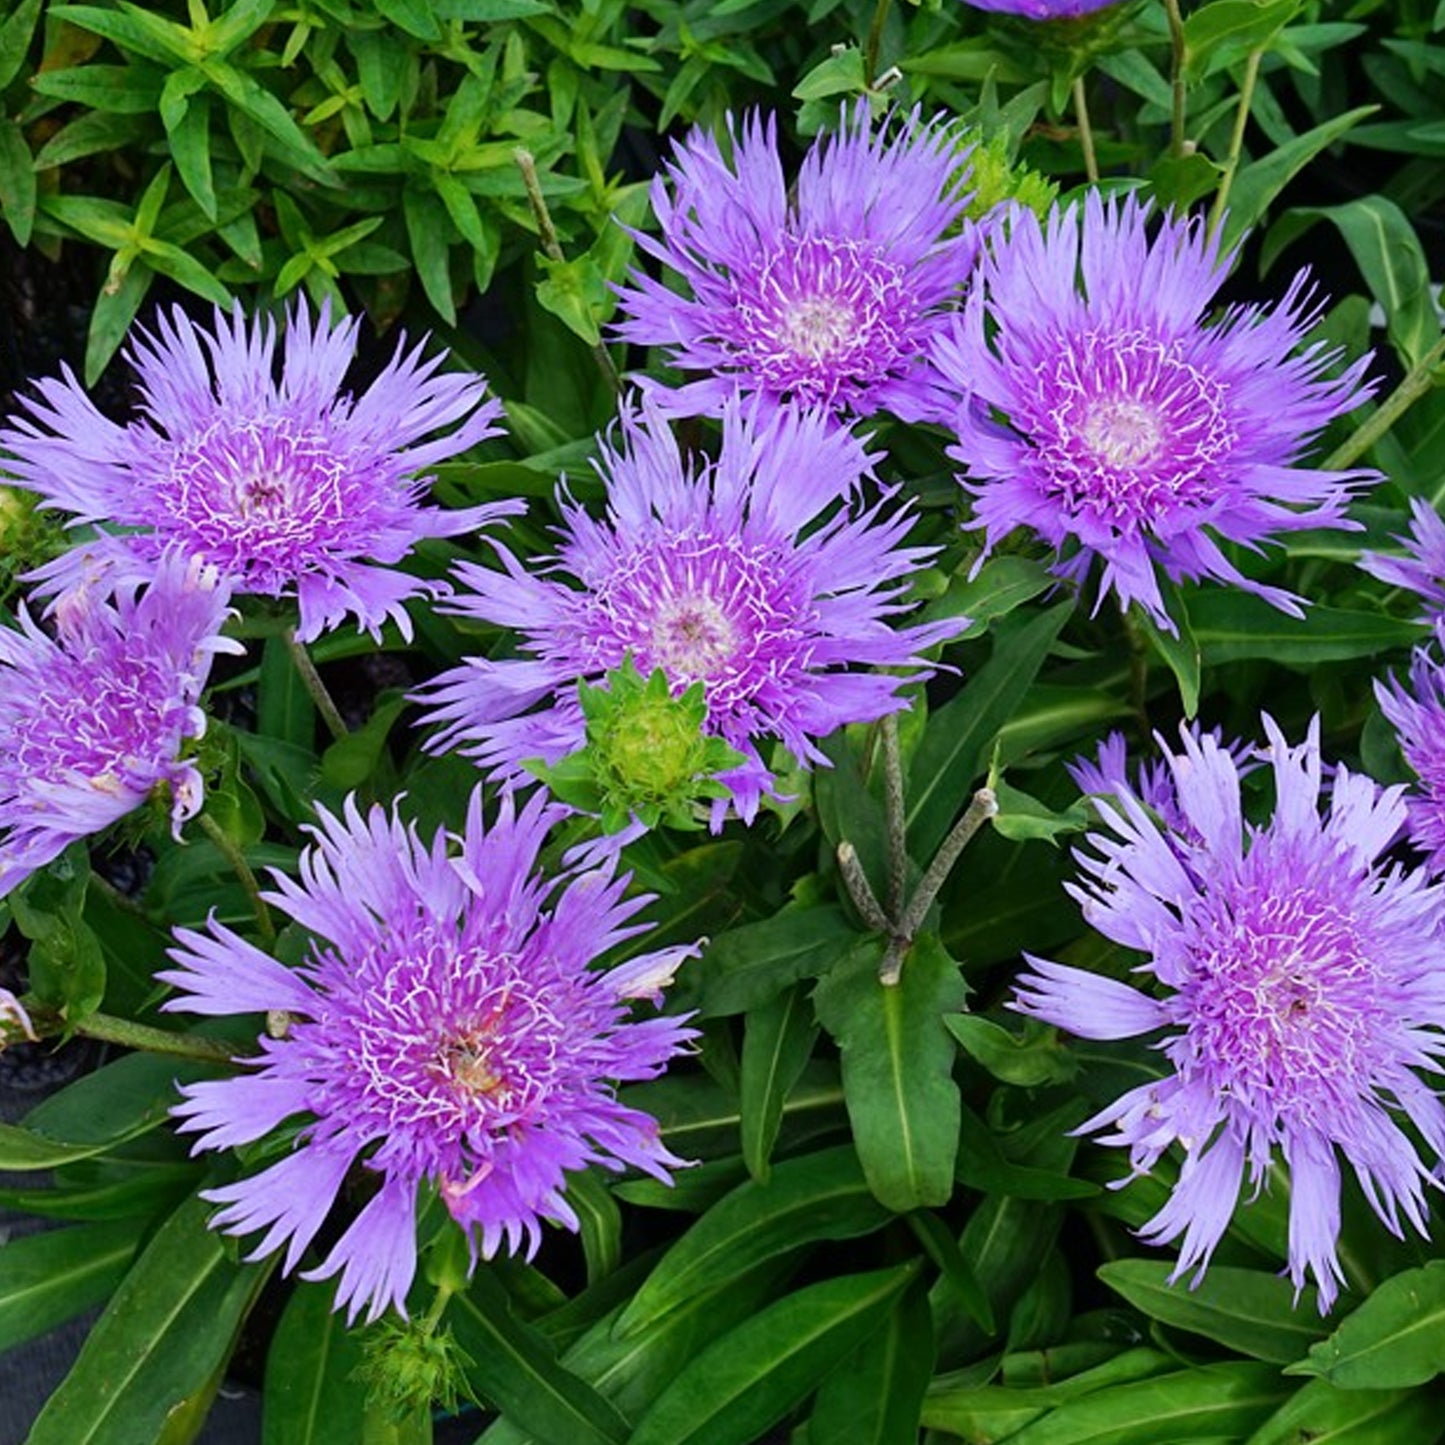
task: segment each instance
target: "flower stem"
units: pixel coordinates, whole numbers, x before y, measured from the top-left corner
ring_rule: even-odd
[[[1079,137],[1087,180],[1092,184],[1097,183],[1100,178],[1083,77],[1079,75],[1073,82],[1072,92]]]
[[[889,843],[890,865],[888,909],[893,919],[901,916],[904,905],[908,866],[904,785],[897,713],[884,715],[881,723],[885,773],[885,806]]]
[[[914,937],[957,860],[982,825],[998,813],[997,797],[991,788],[983,787],[974,794],[967,809],[946,838],[920,882],[900,922],[898,933],[910,941]]]
[[[122,1047],[212,1062],[232,1062],[238,1052],[232,1043],[199,1035],[162,1029],[94,1011],[73,1026],[75,1033]]]
[[[231,866],[248,897],[262,937],[268,944],[276,938],[276,930],[267,905],[261,895],[259,883],[239,847],[209,814],[202,813],[196,818],[201,830]]]
[[[852,844],[844,839],[837,845],[836,856],[840,871],[849,895],[860,915],[869,928],[879,932],[892,933],[892,924],[877,900]]]
[[[1212,208],[1207,232],[1211,238],[1217,233],[1225,218],[1228,199],[1243,151],[1244,139],[1264,50],[1258,49],[1249,53],[1240,90],[1228,154]]]
[[[530,208],[537,226],[542,250],[549,260],[559,264],[566,260],[541,188],[534,157],[525,147],[516,147],[513,152],[513,159],[521,172]],[[622,387],[621,377],[605,344],[600,339],[590,347],[604,379],[615,394],[620,394]]]
[[[870,90],[874,87],[884,29],[892,0],[877,0],[866,43],[864,58],[864,84]]]
[[[294,628],[288,628],[283,635],[289,652],[305,689],[313,702],[334,739],[339,740],[349,736],[349,731],[336,705],[318,672],[306,646],[296,639]]]
[[[1445,360],[1445,336],[1442,336],[1410,371],[1353,435],[1340,445],[1323,463],[1323,470],[1334,471],[1346,469],[1366,452],[1390,430],[1398,419],[1418,400],[1440,382],[1433,373]]]
[[[1186,71],[1187,49],[1183,21],[1178,0],[1164,0],[1171,40],[1171,81],[1172,103],[1170,153],[1176,157],[1184,155],[1186,147],[1185,127],[1186,123]]]

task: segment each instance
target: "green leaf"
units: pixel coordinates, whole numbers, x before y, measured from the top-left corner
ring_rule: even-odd
[[[995,630],[994,653],[966,684],[958,696],[931,714],[910,768],[907,820],[910,849],[916,858],[932,857],[971,794],[973,785],[983,772],[994,740],[1019,707],[1073,609],[1073,603],[1061,603],[1040,614],[1028,616],[1017,628]]]
[[[0,1353],[41,1334],[104,1300],[121,1280],[139,1245],[146,1221],[131,1219],[50,1230],[12,1240],[0,1247]]]
[[[850,46],[830,55],[808,72],[792,90],[793,98],[802,101],[821,100],[832,96],[861,94],[866,88],[862,51],[857,46]]]
[[[701,991],[696,1004],[704,1017],[742,1013],[767,1003],[800,978],[814,977],[828,969],[857,943],[860,935],[839,906],[829,905],[787,908],[767,920],[726,931],[712,940],[690,979],[685,971],[682,982]]]
[[[28,969],[31,989],[40,1000],[64,1013],[67,1020],[78,1021],[98,1007],[104,994],[106,974],[104,955],[99,940],[82,915],[91,873],[88,856],[82,846],[74,845],[10,895],[10,909],[15,926],[29,940]]]
[[[1299,666],[1373,656],[1420,641],[1422,631],[1417,625],[1378,613],[1311,605],[1302,619],[1288,616],[1258,597],[1237,590],[1220,588],[1199,592],[1191,601],[1193,630],[1205,667],[1254,658]]]
[[[149,117],[119,114],[112,111],[91,111],[70,122],[50,137],[35,156],[34,168],[37,172],[62,166],[93,154],[143,145],[153,132],[154,126]]]
[[[1312,1347],[1307,1359],[1292,1366],[1289,1373],[1319,1375],[1341,1389],[1399,1389],[1424,1384],[1445,1369],[1445,1261],[1434,1261],[1420,1268],[1406,1270],[1386,1280],[1324,1340]]]
[[[268,1266],[234,1264],[219,1237],[205,1226],[210,1205],[191,1198],[162,1225],[118,1289],[106,1311],[88,1337],[73,1368],[42,1410],[26,1445],[128,1445],[164,1439],[171,1418],[202,1408],[213,1394],[243,1317],[266,1277]]]
[[[374,0],[378,13],[402,30],[422,41],[434,43],[442,41],[443,33],[431,6],[424,0]]]
[[[24,65],[41,8],[41,0],[21,0],[0,26],[0,92],[8,87]]]
[[[588,1285],[595,1285],[618,1269],[622,1261],[621,1212],[613,1195],[596,1171],[585,1171],[569,1176],[567,1200],[578,1216],[580,1237],[586,1262]]]
[[[487,1268],[481,1268],[466,1293],[452,1298],[447,1314],[456,1342],[470,1359],[464,1370],[471,1387],[546,1445],[625,1445],[630,1436],[627,1421],[600,1393],[561,1365],[542,1334],[514,1318],[506,1292]]]
[[[1379,109],[1377,105],[1367,105],[1333,117],[1240,169],[1235,178],[1230,194],[1230,206],[1222,231],[1224,245],[1231,248],[1259,221],[1272,201],[1308,162],[1365,118]]]
[[[1235,1362],[1201,1367],[1102,1389],[1059,1406],[1008,1437],[1010,1445],[1158,1445],[1162,1441],[1233,1439],[1250,1432],[1266,1419],[1289,1391],[1275,1367],[1256,1363]]]
[[[281,156],[305,174],[315,179],[330,181],[332,176],[324,157],[293,119],[281,102],[249,75],[217,60],[209,60],[203,66],[208,78],[235,108],[252,120],[270,136]]]
[[[420,190],[416,185],[408,185],[403,192],[403,215],[416,272],[428,300],[448,325],[456,325],[456,310],[450,273],[450,243],[451,225],[444,206],[433,192]]]
[[[802,988],[795,987],[749,1013],[745,1023],[740,1076],[741,1139],[743,1156],[754,1179],[767,1181],[771,1154],[781,1120],[785,1101],[809,1060],[818,1031],[811,1004]]]
[[[1004,1082],[1027,1088],[1053,1083],[1067,1082],[1077,1071],[1078,1066],[1070,1050],[1063,1045],[1057,1031],[1026,1022],[1021,1035],[977,1014],[964,1013],[945,1016],[945,1025],[967,1052],[994,1077]]]
[[[837,1278],[801,1289],[768,1307],[712,1344],[692,1361],[641,1417],[628,1445],[753,1445],[879,1327],[917,1272],[916,1263],[899,1268]]]
[[[316,734],[316,710],[284,638],[277,636],[265,640],[256,688],[257,730],[267,736],[297,747],[308,749],[314,745]]]
[[[1330,221],[1344,238],[1375,300],[1384,310],[1390,340],[1400,353],[1405,369],[1416,366],[1441,335],[1441,323],[1432,298],[1430,267],[1416,230],[1400,207],[1384,196],[1370,195],[1333,207],[1294,207],[1271,226],[1261,253],[1261,271],[1267,271],[1279,254],[1320,220]]]
[[[1161,627],[1141,608],[1134,608],[1132,619],[1173,673],[1179,688],[1183,712],[1186,719],[1192,719],[1197,714],[1200,689],[1201,659],[1200,647],[1191,626],[1189,611],[1181,590],[1167,579],[1161,586],[1167,613],[1178,630],[1172,634]]]
[[[697,1294],[659,1321],[622,1340],[612,1330],[622,1306],[609,1311],[564,1354],[563,1365],[593,1385],[629,1417],[645,1409],[703,1347],[750,1316],[775,1292],[781,1270],[775,1260],[736,1275],[715,1289]],[[536,1438],[505,1417],[485,1433],[477,1445],[532,1445]]]
[[[1217,1265],[1211,1267],[1197,1285],[1169,1284],[1172,1266],[1166,1262],[1141,1259],[1123,1259],[1099,1267],[1098,1276],[1143,1313],[1166,1324],[1212,1339],[1237,1353],[1284,1365],[1300,1359],[1329,1329],[1315,1312],[1298,1308],[1292,1283],[1274,1274]]]
[[[888,1214],[873,1196],[852,1147],[844,1146],[791,1159],[775,1165],[766,1183],[750,1179],[712,1206],[667,1252],[620,1317],[615,1331],[622,1336],[639,1332],[680,1307],[696,1295],[719,1286],[739,1272],[813,1242],[855,1238],[873,1232],[887,1222]]]
[[[807,1445],[917,1445],[921,1405],[933,1370],[934,1342],[927,1292],[917,1279],[901,1297],[882,1328],[823,1382],[808,1423]]]
[[[863,941],[821,981],[815,995],[818,1018],[839,1044],[846,1103],[858,1152],[871,1189],[883,1204],[897,1212],[945,1204],[952,1195],[960,1118],[960,1097],[952,1072],[956,1048],[942,1018],[961,1009],[967,993],[959,967],[932,935],[918,937],[904,959],[899,983],[887,987],[877,979],[882,946],[878,940]]]
[[[167,121],[169,152],[185,187],[207,218],[214,222],[217,218],[218,210],[211,165],[210,102],[207,96],[197,95],[187,101],[182,112],[173,123]],[[167,82],[167,90],[176,77],[172,76]]]
[[[1305,1385],[1247,1440],[1247,1445],[1384,1445],[1438,1445],[1440,1426],[1439,1399],[1430,1392],[1417,1390],[1339,1390],[1324,1380],[1314,1380]]]
[[[380,762],[392,727],[406,705],[406,697],[393,695],[379,702],[363,726],[331,744],[322,755],[321,771],[323,779],[333,786],[344,789],[357,788],[371,778]]]
[[[1086,1180],[1072,1178],[1064,1172],[1013,1163],[1006,1157],[993,1133],[973,1111],[965,1107],[961,1112],[959,1153],[956,1169],[958,1180],[981,1192],[1009,1196],[1020,1199],[1060,1200],[1090,1197],[1099,1194],[1098,1186]]]
[[[924,608],[921,620],[930,621],[957,616],[969,618],[970,626],[959,636],[970,638],[983,635],[994,620],[1006,615],[1057,584],[1057,580],[1042,563],[1030,558],[1006,554],[991,557],[976,574],[952,577],[945,593]]]
[[[1184,26],[1187,74],[1195,81],[1252,50],[1264,49],[1299,10],[1301,0],[1213,0],[1187,15]]]
[[[112,289],[108,286],[102,290],[92,311],[84,362],[85,381],[88,386],[94,385],[124,339],[140,305],[147,293],[155,274],[144,262],[137,260],[124,275],[118,287]]]
[[[560,319],[574,335],[591,347],[601,344],[601,325],[612,308],[614,296],[596,262],[590,255],[584,254],[571,260],[554,260],[539,256],[538,264],[545,274],[536,286],[537,301],[543,308]]]
[[[355,1378],[364,1356],[358,1333],[347,1328],[343,1316],[335,1310],[335,1292],[331,1282],[299,1282],[281,1317],[267,1353],[263,1396],[262,1445],[365,1445],[364,1423],[367,1390]]]
[[[13,120],[0,115],[0,210],[17,243],[23,247],[29,245],[37,204],[36,167],[22,130]]]

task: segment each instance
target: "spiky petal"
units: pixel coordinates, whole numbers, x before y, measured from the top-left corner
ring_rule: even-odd
[[[1341,1158],[1351,1166],[1380,1219],[1397,1235],[1403,1219],[1425,1232],[1425,1187],[1435,1183],[1445,1139],[1445,1108],[1420,1073],[1439,1074],[1445,1049],[1445,972],[1438,963],[1445,936],[1445,886],[1378,860],[1405,820],[1402,792],[1335,768],[1326,813],[1320,811],[1322,767],[1316,721],[1303,745],[1290,746],[1269,718],[1264,720],[1276,797],[1272,818],[1258,826],[1243,819],[1239,764],[1215,738],[1182,733],[1182,750],[1165,758],[1185,827],[1163,828],[1127,789],[1100,806],[1106,830],[1091,836],[1079,860],[1086,876],[1073,890],[1091,924],[1108,938],[1145,956],[1138,970],[1158,984],[1148,992],[1075,968],[1032,958],[1013,1007],[1088,1039],[1117,1039],[1163,1030],[1160,1046],[1174,1073],[1129,1092],[1081,1126],[1086,1132],[1113,1128],[1102,1142],[1127,1147],[1135,1173],[1147,1171],[1177,1142],[1184,1160],[1172,1197],[1142,1232],[1154,1243],[1184,1238],[1174,1276],[1205,1267],[1235,1211],[1244,1178],[1257,1190],[1281,1162],[1290,1172],[1289,1273],[1298,1291],[1312,1274],[1322,1313],[1330,1308],[1343,1277],[1337,1254]]]
[[[1445,632],[1445,520],[1426,498],[1411,498],[1411,524],[1407,534],[1394,538],[1406,548],[1404,556],[1365,551],[1359,559],[1359,567],[1376,578],[1415,593],[1422,603],[1421,620],[1433,626],[1437,632]]]
[[[1407,795],[1410,840],[1425,855],[1428,866],[1437,874],[1445,873],[1445,667],[1429,648],[1417,648],[1413,656],[1408,686],[1393,676],[1388,683],[1377,680],[1374,688],[1382,712],[1395,729],[1406,762],[1418,778],[1417,786]]]
[[[489,829],[476,791],[459,838],[439,831],[428,845],[396,816],[347,803],[341,818],[325,813],[300,861],[300,882],[280,875],[270,901],[318,939],[304,967],[290,971],[213,920],[205,933],[177,929],[176,968],[159,976],[182,992],[165,1007],[209,1016],[281,1008],[295,1019],[285,1039],[260,1039],[261,1058],[238,1077],[190,1085],[175,1112],[206,1150],[256,1141],[290,1116],[309,1116],[293,1152],[264,1170],[204,1196],[224,1206],[212,1224],[235,1235],[267,1230],[252,1258],[286,1247],[285,1269],[293,1270],[318,1232],[354,1164],[376,1176],[379,1188],[310,1277],[340,1276],[336,1305],[374,1320],[392,1304],[403,1313],[414,1272],[418,1188],[430,1183],[480,1255],[537,1248],[543,1220],[579,1227],[565,1196],[566,1174],[597,1164],[616,1170],[631,1165],[665,1181],[680,1162],[662,1145],[656,1121],[616,1100],[614,1082],[653,1078],[694,1034],[675,1018],[628,1019],[628,998],[656,994],[694,947],[665,948],[608,971],[591,967],[595,959],[644,928],[630,922],[647,899],[627,898],[610,865],[550,882],[537,871],[538,850],[563,810],[536,797],[518,814],[508,800]]]
[[[1152,240],[1150,209],[1132,198],[1105,201],[1092,192],[1083,206],[1055,207],[1045,223],[1021,207],[995,232],[960,316],[932,353],[942,378],[954,394],[952,455],[968,469],[962,480],[989,548],[1021,525],[1059,551],[1058,575],[1081,581],[1097,558],[1102,564],[1099,598],[1114,591],[1123,607],[1136,602],[1172,633],[1155,569],[1174,580],[1210,578],[1242,587],[1297,616],[1298,598],[1245,577],[1220,548],[1224,541],[1255,549],[1280,533],[1306,528],[1353,528],[1343,512],[1354,489],[1377,474],[1320,470],[1295,465],[1322,428],[1366,399],[1365,357],[1329,377],[1339,354],[1318,343],[1298,349],[1319,313],[1302,272],[1275,306],[1230,307],[1213,325],[1203,321],[1230,262],[1199,221],[1160,217]]]
[[[665,348],[671,365],[704,377],[656,398],[674,414],[713,412],[738,391],[863,416],[887,408],[910,420],[931,412],[926,347],[969,273],[976,249],[971,226],[958,227],[967,197],[960,191],[967,161],[946,121],[922,122],[918,114],[870,130],[866,105],[861,105],[840,133],[812,144],[790,193],[778,153],[775,120],[754,114],[729,130],[731,159],[710,134],[692,131],[650,193],[661,237],[637,233],[638,246],[683,278],[685,295],[636,270],[620,293],[622,339]]]
[[[734,402],[724,408],[722,446],[716,464],[683,456],[665,422],[654,413],[623,419],[620,445],[603,442],[598,469],[607,488],[608,516],[598,521],[564,498],[562,543],[546,577],[494,543],[503,571],[461,564],[455,611],[517,631],[523,656],[511,659],[476,658],[439,676],[420,697],[438,731],[429,747],[459,747],[500,778],[520,778],[528,758],[551,764],[584,745],[586,728],[575,690],[580,679],[596,685],[630,656],[643,675],[662,669],[676,694],[703,682],[707,707],[706,729],[745,756],[746,765],[719,775],[743,819],[750,819],[773,783],[758,747],[775,736],[805,765],[826,761],[816,741],[847,722],[871,721],[905,706],[902,678],[862,668],[919,668],[921,650],[958,632],[962,619],[895,630],[887,619],[902,610],[905,581],[932,553],[900,545],[911,520],[903,510],[850,509],[846,500],[870,465],[861,444],[822,413],[742,406]],[[713,824],[720,827],[728,799],[713,804]]]
[[[179,309],[158,319],[154,336],[142,334],[129,351],[139,382],[142,416],[122,427],[101,416],[69,371],[39,384],[39,396],[24,403],[29,413],[0,433],[13,475],[79,524],[94,524],[100,534],[36,572],[44,593],[62,592],[100,571],[131,581],[149,576],[161,551],[176,546],[214,567],[233,592],[297,598],[300,640],[310,640],[351,616],[375,636],[389,617],[410,637],[405,600],[435,589],[395,568],[419,539],[464,534],[520,507],[513,501],[452,511],[422,506],[427,468],[497,433],[500,402],[486,398],[482,377],[440,371],[440,357],[423,360],[420,348],[397,352],[368,390],[355,398],[341,389],[356,349],[357,321],[331,323],[328,308],[315,321],[299,302],[290,313],[279,380],[273,376],[278,350],[275,323],[217,312],[211,333],[199,328]]]
[[[160,561],[154,578],[145,588],[127,583],[111,600],[86,587],[65,596],[56,610],[54,638],[21,609],[18,629],[0,629],[0,897],[8,893],[78,839],[93,835],[141,805],[158,785],[168,785],[175,827],[200,809],[203,785],[199,772],[182,754],[184,741],[202,736],[206,719],[197,705],[216,652],[241,650],[219,634],[229,614],[226,595],[211,570],[171,553]]]

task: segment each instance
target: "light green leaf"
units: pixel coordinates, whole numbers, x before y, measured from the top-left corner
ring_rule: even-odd
[[[1386,1445],[1437,1445],[1440,1437],[1440,1410],[1438,1398],[1431,1392],[1419,1390],[1339,1390],[1325,1380],[1311,1380],[1249,1437],[1245,1445]]]
[[[355,1377],[364,1357],[359,1334],[347,1328],[344,1316],[335,1310],[335,1291],[331,1282],[299,1282],[281,1317],[267,1353],[263,1398],[262,1445],[366,1445],[364,1427],[367,1390]]]
[[[1424,1384],[1445,1369],[1445,1261],[1434,1261],[1420,1268],[1406,1270],[1386,1280],[1324,1340],[1312,1347],[1306,1360],[1291,1366],[1289,1373],[1322,1376],[1341,1389],[1399,1389]]]

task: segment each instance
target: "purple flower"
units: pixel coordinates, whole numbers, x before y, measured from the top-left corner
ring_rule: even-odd
[[[997,13],[1006,13],[1041,22],[1053,20],[1071,19],[1103,9],[1118,2],[1118,0],[964,0],[974,8]]]
[[[300,862],[300,884],[280,875],[271,901],[317,938],[307,963],[293,972],[213,920],[207,934],[177,929],[176,969],[158,976],[184,992],[165,1007],[211,1016],[283,1009],[293,1018],[285,1039],[262,1038],[246,1073],[185,1088],[181,1129],[201,1132],[195,1149],[220,1149],[255,1142],[292,1116],[309,1116],[291,1153],[260,1172],[203,1196],[224,1206],[211,1224],[234,1235],[266,1229],[252,1259],[286,1246],[285,1270],[294,1269],[357,1164],[380,1185],[310,1279],[340,1275],[336,1304],[375,1319],[393,1303],[402,1314],[415,1269],[418,1187],[430,1183],[480,1254],[538,1248],[541,1220],[579,1227],[564,1194],[566,1174],[597,1163],[613,1170],[632,1165],[664,1181],[679,1162],[662,1145],[655,1120],[616,1101],[611,1081],[653,1078],[693,1035],[676,1018],[627,1019],[627,999],[658,996],[691,947],[666,948],[605,971],[591,966],[606,950],[646,929],[628,922],[647,899],[627,899],[610,866],[550,882],[536,872],[538,850],[563,810],[535,797],[519,815],[507,800],[492,828],[484,830],[478,788],[459,839],[440,831],[428,847],[412,828],[376,807],[364,820],[351,800],[342,819],[324,813]]]
[[[142,805],[160,783],[169,786],[174,827],[195,814],[203,799],[201,774],[182,755],[184,741],[202,736],[206,719],[197,705],[215,652],[242,650],[219,634],[228,614],[225,594],[208,570],[173,554],[161,559],[152,582],[143,590],[128,582],[111,601],[84,587],[63,597],[55,611],[55,637],[48,636],[22,608],[18,629],[0,628],[0,896],[4,896],[78,839],[94,834]]]
[[[851,512],[843,501],[867,472],[870,459],[859,442],[822,413],[728,405],[723,412],[721,453],[715,463],[683,458],[667,425],[653,413],[623,420],[621,446],[603,442],[598,468],[608,488],[609,514],[601,522],[564,500],[561,546],[544,577],[494,542],[502,572],[462,563],[454,611],[518,631],[523,658],[472,660],[439,676],[421,698],[441,730],[429,746],[461,749],[504,778],[523,777],[526,759],[554,764],[586,740],[577,682],[599,683],[630,656],[642,676],[661,667],[677,694],[702,681],[708,710],[704,728],[747,757],[746,765],[719,775],[743,819],[751,819],[773,780],[757,745],[774,736],[804,765],[826,762],[815,741],[847,722],[871,721],[906,706],[902,679],[862,668],[921,668],[919,652],[959,631],[960,619],[895,631],[885,620],[902,610],[905,581],[932,552],[898,545],[912,520],[902,510],[885,517],[878,507]],[[720,828],[729,800],[713,804],[713,825]]]
[[[1445,629],[1445,522],[1430,502],[1423,498],[1411,498],[1412,523],[1408,535],[1394,538],[1408,550],[1403,558],[1368,551],[1359,558],[1360,567],[1375,578],[1416,593],[1423,603],[1422,620],[1440,630]]]
[[[1404,758],[1419,780],[1418,789],[1407,795],[1409,835],[1413,843],[1426,857],[1429,868],[1437,874],[1445,873],[1445,667],[1423,647],[1414,651],[1408,689],[1394,677],[1388,684],[1377,680],[1374,687],[1382,712],[1396,730]]]
[[[1332,378],[1325,375],[1339,355],[1317,343],[1292,356],[1317,314],[1302,272],[1276,307],[1232,307],[1211,327],[1200,323],[1229,266],[1201,222],[1164,217],[1151,243],[1148,207],[1132,199],[1106,201],[1091,193],[1084,205],[1053,210],[1046,224],[1018,207],[989,250],[954,328],[933,350],[942,377],[956,393],[954,456],[970,470],[964,482],[989,547],[1018,526],[1028,526],[1059,552],[1058,575],[1081,581],[1096,556],[1104,563],[1099,600],[1112,589],[1124,606],[1136,601],[1172,633],[1154,569],[1175,580],[1210,577],[1247,589],[1297,616],[1297,598],[1246,579],[1220,548],[1220,540],[1257,549],[1277,533],[1311,527],[1354,527],[1343,515],[1353,485],[1376,474],[1314,470],[1293,465],[1322,427],[1366,398],[1363,358]]]
[[[860,105],[841,133],[814,143],[803,161],[791,199],[777,151],[775,121],[754,115],[730,131],[732,158],[726,161],[716,139],[696,129],[679,146],[666,176],[655,179],[650,196],[662,237],[637,234],[638,244],[683,279],[684,295],[637,271],[620,293],[625,319],[615,329],[625,340],[664,347],[671,365],[706,376],[655,398],[674,414],[716,413],[725,399],[738,391],[866,416],[886,407],[909,420],[933,413],[927,346],[970,272],[976,251],[971,226],[959,227],[967,197],[960,191],[968,157],[944,119],[924,125],[916,115],[870,134],[866,106]]]
[[[215,567],[234,592],[297,597],[301,641],[312,640],[350,615],[375,636],[389,617],[410,637],[404,601],[433,588],[394,569],[419,539],[463,534],[521,506],[511,502],[447,511],[419,505],[427,481],[417,473],[495,434],[500,403],[486,400],[481,377],[439,372],[440,360],[399,350],[368,390],[356,398],[340,391],[355,350],[356,321],[331,325],[327,308],[315,323],[299,302],[290,315],[279,381],[273,377],[277,343],[275,324],[216,313],[214,335],[195,326],[179,308],[133,345],[130,355],[139,376],[143,417],[122,428],[100,415],[71,374],[39,383],[40,398],[25,402],[30,414],[0,434],[13,475],[79,524],[96,524],[99,535],[34,573],[53,594],[100,570],[131,579],[148,576],[162,550],[177,545]],[[425,437],[446,426],[455,429],[426,442]]]
[[[1176,794],[1191,833],[1166,833],[1127,792],[1099,805],[1107,831],[1089,837],[1095,852],[1079,854],[1086,877],[1073,891],[1091,924],[1113,942],[1147,955],[1139,970],[1161,986],[1157,996],[1075,968],[1031,958],[1014,1007],[1087,1039],[1116,1039],[1165,1031],[1158,1045],[1175,1072],[1131,1091],[1081,1126],[1084,1131],[1115,1127],[1103,1142],[1128,1147],[1134,1173],[1146,1172],[1175,1141],[1183,1148],[1183,1165],[1171,1198],[1141,1232],[1153,1244],[1184,1236],[1175,1277],[1197,1265],[1201,1274],[1233,1215],[1244,1174],[1257,1192],[1278,1155],[1290,1171],[1289,1273],[1298,1290],[1312,1272],[1322,1313],[1329,1309],[1344,1278],[1337,1258],[1342,1154],[1382,1222],[1399,1235],[1401,1215],[1425,1232],[1424,1188],[1445,1149],[1445,1107],[1416,1071],[1440,1072],[1445,1045],[1445,969],[1440,968],[1445,891],[1425,874],[1377,862],[1404,820],[1403,792],[1336,768],[1327,815],[1319,812],[1322,768],[1316,720],[1305,743],[1292,748],[1266,717],[1276,798],[1272,819],[1256,826],[1242,818],[1239,765],[1213,737],[1184,735],[1182,752],[1168,758]],[[1428,1165],[1397,1118],[1403,1112],[1426,1149]]]

